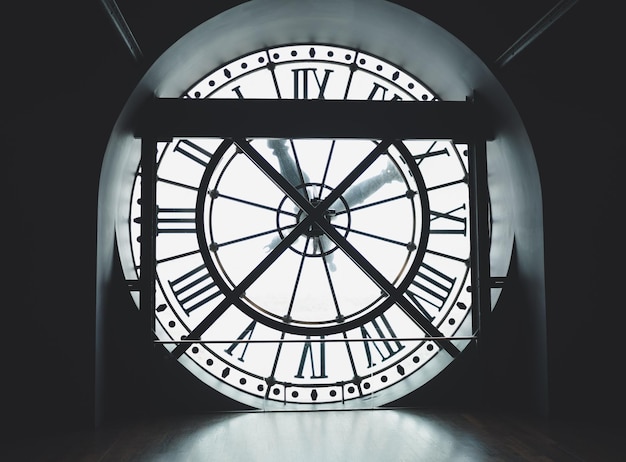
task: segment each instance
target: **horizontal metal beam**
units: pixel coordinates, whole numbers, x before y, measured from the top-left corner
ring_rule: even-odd
[[[391,339],[377,338],[311,338],[308,337],[300,339],[245,339],[197,340],[191,339],[169,340],[155,340],[153,344],[248,344],[300,343],[371,343],[388,341]],[[477,336],[438,336],[434,337],[414,337],[400,338],[392,337],[392,341],[396,342],[429,341],[452,340],[478,340]]]
[[[137,137],[151,136],[161,140],[168,140],[174,137],[242,137],[295,138],[434,139],[449,139],[459,142],[467,142],[478,139],[493,139],[485,116],[476,103],[469,101],[431,101],[427,102],[407,101],[287,100],[255,99],[206,99],[156,98],[147,103],[135,124]]]

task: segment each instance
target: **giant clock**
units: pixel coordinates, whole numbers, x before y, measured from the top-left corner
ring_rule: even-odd
[[[468,145],[440,139],[353,139],[221,137],[179,137],[157,143],[154,182],[154,337],[203,383],[242,403],[264,409],[304,409],[355,408],[389,403],[430,381],[465,350],[475,332],[472,295],[472,213]],[[188,83],[167,95],[187,99],[257,99],[438,101],[442,98],[418,72],[429,63],[405,63],[391,50],[399,44],[378,42],[376,46],[332,34],[333,23],[303,21],[313,29],[270,39],[261,46],[243,31],[228,57],[215,46],[212,64],[191,62]],[[127,280],[142,279],[142,239],[146,218],[142,202],[142,166],[136,162],[133,185],[121,200],[127,225],[118,227],[118,249]],[[334,2],[323,2],[312,10],[327,14]],[[237,8],[225,14],[227,20],[237,17]],[[386,3],[367,2],[385,10]],[[272,36],[261,24],[254,28]],[[353,2],[338,2],[339,10]],[[380,17],[382,28],[392,26]]]

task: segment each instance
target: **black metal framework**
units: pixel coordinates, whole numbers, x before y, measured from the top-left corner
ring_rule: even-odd
[[[383,101],[377,100],[225,99],[155,98],[147,102],[136,123],[137,129],[135,135],[142,138],[151,137],[164,141],[177,137],[219,137],[223,138],[262,137],[306,138],[423,139],[453,140],[458,143],[492,139],[492,134],[481,105],[474,101],[405,101],[399,100]]]
[[[156,176],[157,168],[155,160],[156,146],[156,139],[145,135],[142,139],[141,152],[141,175],[142,179],[141,186],[141,245],[140,249],[141,255],[141,260],[139,280],[140,300],[140,314],[143,320],[145,338],[152,338],[154,325],[155,294],[156,252]]]
[[[469,190],[470,194],[473,327],[474,337],[481,336],[491,309],[490,294],[488,200],[486,158],[486,141],[493,138],[476,98],[461,102],[439,101],[422,102],[393,101],[278,100],[156,99],[149,101],[136,124],[138,129],[135,135],[142,140],[141,173],[142,177],[141,222],[140,309],[144,317],[146,329],[151,336],[154,328],[156,261],[156,154],[158,141],[171,141],[173,137],[218,137],[231,140],[252,159],[257,159],[259,168],[271,177],[307,215],[273,252],[282,252],[302,231],[314,223],[334,240],[346,246],[351,246],[323,216],[324,211],[341,193],[342,188],[315,207],[301,196],[286,180],[263,165],[263,160],[249,143],[247,138],[360,138],[381,140],[379,147],[372,152],[372,157],[387,146],[404,139],[441,139],[468,144],[470,164]],[[179,358],[193,342],[202,343],[199,339],[208,324],[214,321],[245,289],[249,278],[252,282],[265,267],[260,266],[182,341],[171,341],[177,345],[171,354]],[[354,249],[352,257],[396,303],[402,304],[401,292],[377,272],[378,271]],[[454,357],[460,352],[452,342],[418,316],[416,320],[432,340]],[[229,339],[229,343],[254,341]],[[352,183],[354,175],[345,182]],[[271,257],[264,265],[271,265]]]

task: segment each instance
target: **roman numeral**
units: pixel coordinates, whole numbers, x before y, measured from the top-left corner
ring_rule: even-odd
[[[370,339],[374,338],[381,339],[381,342],[373,342],[369,341],[363,342],[368,363],[368,368],[377,365],[373,360],[371,347],[372,345],[380,358],[380,361],[384,361],[392,357],[405,347],[398,340],[389,340],[397,337],[386,317],[383,315],[369,323],[376,337],[372,337],[365,324],[360,327],[362,339]]]
[[[367,99],[370,100],[385,100],[389,99],[386,96],[389,89],[375,82],[374,85]],[[400,100],[402,99],[399,95],[396,94],[388,100]]]
[[[169,285],[178,301],[186,313],[188,314],[212,300],[221,294],[205,266],[201,265],[172,281],[169,281]]]
[[[456,279],[451,277],[424,262],[406,293],[409,298],[426,318],[432,322],[436,314],[441,311],[452,290],[454,283]]]
[[[205,167],[208,163],[212,155],[213,154],[195,143],[186,139],[182,139],[177,142],[174,151],[179,153],[183,155]]]
[[[244,342],[234,342],[229,348],[224,351],[232,356],[234,351],[238,346],[242,346],[242,351],[241,356],[237,359],[243,362],[245,354],[250,343]],[[251,339],[254,330],[256,326],[256,321],[253,320],[242,332],[237,339],[240,341],[244,339],[249,340]]]
[[[442,220],[441,224],[437,228],[431,227],[430,234],[461,234],[465,236],[467,232],[467,218],[464,212],[462,217],[455,216],[452,214],[458,211],[466,209],[466,205],[462,203],[462,205],[448,212],[439,212],[432,210],[430,212],[430,217],[431,224],[436,220]]]
[[[172,233],[176,234],[183,233],[195,233],[195,208],[158,208],[157,213],[157,234],[163,234]]]
[[[421,154],[417,154],[412,156],[416,161],[422,161],[423,159],[444,155],[448,156],[450,155],[446,147],[445,149],[434,151],[429,151],[425,153]]]
[[[232,90],[237,96],[240,99],[244,99],[244,97],[241,91],[241,87],[239,86],[237,86],[232,89]]]
[[[297,378],[304,378],[303,372],[307,363],[310,363],[311,374],[310,378],[314,379],[327,377],[325,370],[325,342],[311,342],[309,341],[304,343],[298,370],[297,374],[294,376]],[[306,339],[311,339],[308,335]],[[317,355],[313,350],[316,350]]]
[[[301,68],[297,69],[293,69],[294,89],[294,99],[325,99],[324,94],[330,75],[334,70],[329,69],[325,69],[321,81],[317,68]],[[309,90],[313,90],[310,96],[309,94]],[[313,83],[314,81],[316,85],[316,88]]]

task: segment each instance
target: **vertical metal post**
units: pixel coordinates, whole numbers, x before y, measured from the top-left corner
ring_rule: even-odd
[[[471,224],[470,235],[472,252],[471,257],[472,279],[473,332],[477,335],[478,359],[481,364],[481,386],[485,397],[489,396],[487,384],[489,371],[488,362],[490,342],[489,320],[491,313],[491,291],[489,251],[490,245],[489,214],[489,199],[487,177],[487,163],[486,140],[483,134],[477,134],[469,144],[469,192]],[[475,95],[472,99],[473,104],[480,104]]]
[[[141,350],[145,360],[145,380],[149,380],[152,358],[155,303],[156,243],[156,156],[157,146],[155,138],[143,137],[141,141],[141,237],[140,250],[141,254],[139,283],[140,287],[140,317],[143,328],[142,343],[146,348]]]
[[[491,299],[490,294],[491,286],[489,254],[489,210],[487,182],[486,147],[485,140],[471,142],[470,150],[470,172],[472,186],[470,188],[470,200],[473,205],[471,234],[472,246],[472,273],[473,301],[476,307],[477,325],[480,342],[485,330],[491,310]]]

